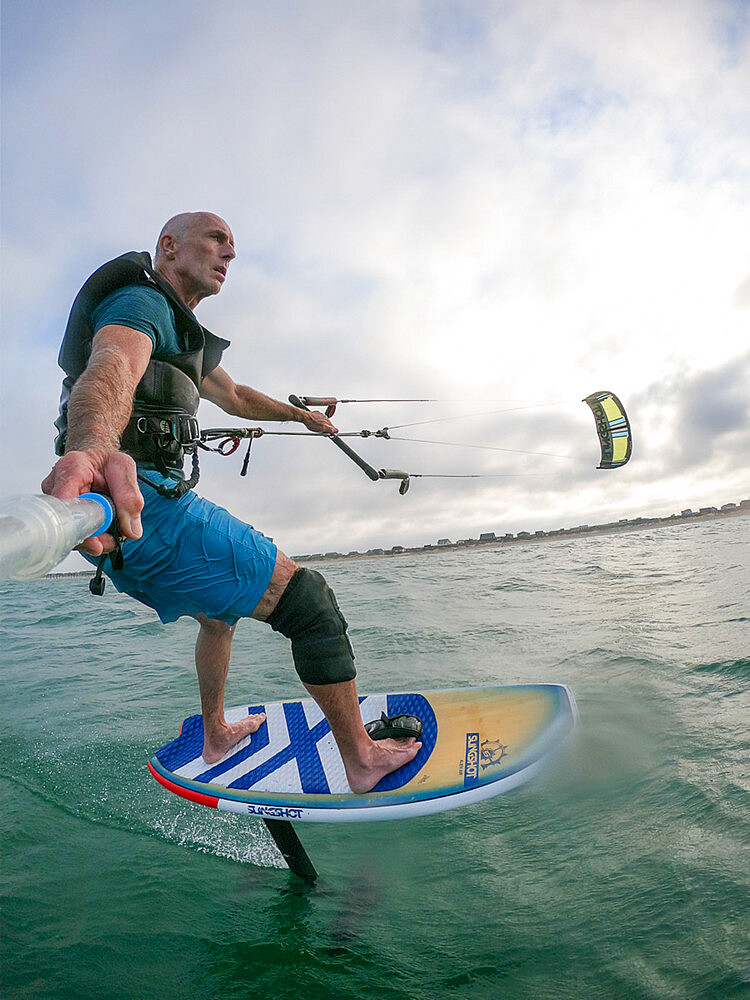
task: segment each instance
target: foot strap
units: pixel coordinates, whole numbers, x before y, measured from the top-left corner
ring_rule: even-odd
[[[372,740],[379,740],[391,738],[399,739],[418,738],[422,735],[423,726],[420,719],[412,715],[402,714],[390,717],[383,712],[380,719],[366,723],[364,728]]]

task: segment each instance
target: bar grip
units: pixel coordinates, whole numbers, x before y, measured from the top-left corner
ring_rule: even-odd
[[[358,466],[372,481],[377,482],[380,477],[377,471],[362,458],[349,446],[336,435],[330,434],[326,436]],[[298,396],[293,394],[288,396],[288,401],[294,406],[300,409],[310,412],[309,409]]]

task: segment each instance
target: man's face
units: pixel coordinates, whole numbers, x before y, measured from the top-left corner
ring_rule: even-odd
[[[173,266],[182,283],[184,292],[195,302],[219,292],[225,280],[229,264],[236,256],[232,232],[224,221],[217,216],[206,213],[196,217],[185,233],[174,239],[172,246],[175,254]]]

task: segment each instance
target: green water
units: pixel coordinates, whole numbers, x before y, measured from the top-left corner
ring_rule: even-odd
[[[4,998],[117,998],[352,997],[421,1000],[436,998],[738,998],[750,995],[749,892],[750,518],[733,519],[621,535],[470,552],[327,564],[324,568],[352,625],[362,691],[548,681],[570,684],[581,714],[575,738],[541,776],[521,789],[463,810],[389,824],[300,825],[296,829],[322,877],[312,890],[289,874],[263,826],[238,816],[220,814],[169,795],[148,774],[144,763],[198,706],[192,652],[196,625],[186,620],[164,629],[147,610],[112,591],[95,600],[80,579],[2,586],[3,679],[1,811],[2,874],[0,992]],[[286,641],[255,622],[237,628],[228,702],[298,695]]]

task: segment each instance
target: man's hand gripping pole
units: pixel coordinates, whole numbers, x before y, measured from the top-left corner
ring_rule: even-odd
[[[326,435],[330,440],[364,471],[368,478],[375,482],[381,478],[380,474],[371,466],[337,435]],[[296,407],[309,412],[309,407],[304,404],[298,396],[292,394],[288,398],[289,402]]]

